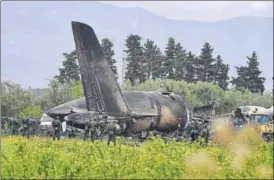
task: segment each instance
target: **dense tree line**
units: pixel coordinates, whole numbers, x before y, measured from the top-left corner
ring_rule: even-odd
[[[153,40],[147,38],[144,44],[141,43],[142,39],[138,34],[130,34],[125,41],[125,49],[124,51],[126,55],[125,59],[127,64],[125,75],[125,79],[130,81],[133,87],[136,83],[143,83],[150,79],[154,80],[159,79],[182,80],[189,83],[206,82],[218,85],[220,87],[224,90],[227,90],[230,82],[236,89],[241,91],[248,90],[255,93],[262,93],[265,91],[264,84],[265,78],[260,76],[261,72],[259,69],[259,64],[257,54],[254,50],[250,58],[247,55],[247,66],[235,67],[238,75],[230,80],[228,74],[230,69],[229,65],[225,63],[221,56],[222,55],[213,56],[214,49],[213,46],[206,42],[204,44],[199,55],[196,55],[192,52],[185,49],[181,43],[176,41],[173,37],[168,38],[166,46],[163,53]],[[80,73],[75,50],[70,53],[64,53],[63,68],[59,69],[60,73],[56,78],[61,84],[74,82],[80,80]],[[101,45],[106,58],[110,64],[114,74],[117,76],[116,60],[113,58],[115,54],[113,49],[114,45],[108,37],[101,40]]]
[[[248,90],[255,93],[263,93],[265,89],[264,84],[265,78],[260,76],[261,72],[259,69],[259,64],[256,52],[254,51],[251,57],[247,57],[248,61],[247,66],[235,67],[237,70],[237,77],[233,77],[231,81],[228,75],[230,68],[228,64],[224,63],[221,55],[213,56],[214,48],[207,41],[203,46],[199,55],[198,56],[191,52],[186,50],[181,44],[171,37],[169,38],[163,54],[159,48],[155,44],[153,40],[147,39],[143,46],[141,43],[142,38],[138,35],[130,34],[126,40],[126,59],[128,63],[125,78],[130,81],[132,86],[138,81],[142,83],[150,79],[159,79],[182,80],[189,83],[206,82],[218,85],[218,86],[224,90],[228,90],[228,86],[230,82],[237,90]]]

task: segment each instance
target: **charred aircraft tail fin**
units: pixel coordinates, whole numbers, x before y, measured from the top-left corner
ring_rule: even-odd
[[[98,91],[100,98],[103,102],[106,113],[111,116],[125,116],[130,112],[126,101],[123,95],[115,77],[110,66],[108,61],[104,57],[103,50],[97,38],[93,29],[89,26],[83,23],[72,21],[72,27],[78,58],[84,88],[85,96],[87,103],[87,107],[95,102],[91,102],[92,96],[94,96],[92,92],[94,90],[91,86],[93,84]]]

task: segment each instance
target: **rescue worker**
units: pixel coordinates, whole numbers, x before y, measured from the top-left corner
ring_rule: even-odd
[[[199,133],[198,132],[198,124],[196,120],[194,120],[193,123],[193,125],[192,125],[190,133],[191,141],[192,142],[196,141],[198,138]]]
[[[116,123],[113,121],[111,121],[108,127],[108,140],[107,145],[109,146],[111,140],[113,142],[116,147]]]
[[[184,138],[188,139],[189,137],[190,139],[190,136],[193,124],[193,120],[190,119],[189,123],[187,124],[186,129],[184,132]]]
[[[179,136],[182,136],[183,135],[183,131],[184,127],[182,126],[184,125],[183,122],[184,124],[183,117],[179,117],[178,119],[179,121],[177,131]]]
[[[33,128],[33,135],[37,135],[40,127],[41,121],[39,120],[34,120],[33,125],[34,123]]]
[[[4,132],[5,128],[6,119],[1,119],[1,128]]]
[[[62,126],[60,125],[62,125],[60,119],[58,115],[55,120],[54,118],[53,122],[52,120],[53,134],[54,132],[53,137],[54,142],[55,140],[56,137],[59,141],[60,140],[61,130]]]
[[[26,134],[27,136],[28,140],[29,138],[30,132],[29,131],[30,123],[30,119],[28,115],[29,114],[27,114],[25,119],[22,120],[23,128],[23,136],[24,138]]]
[[[210,131],[208,125],[208,121],[205,121],[205,123],[202,128],[201,135],[201,139],[202,137],[205,141],[206,145],[207,146],[210,134]]]
[[[12,120],[9,118],[7,118],[7,127],[8,125],[7,129],[8,127],[8,131],[11,135],[12,129],[11,131],[12,127]]]
[[[96,131],[95,124],[92,120],[88,120],[90,121],[86,122],[85,127],[85,131],[84,140],[88,139],[87,138],[88,135],[89,137],[89,131],[90,133],[90,139],[93,143],[96,137]]]
[[[72,125],[71,131],[69,135],[70,138],[75,138],[76,134],[75,136],[75,129]]]
[[[130,117],[132,116],[126,116],[126,119],[125,124],[126,124],[124,132],[127,137],[132,137],[132,135],[131,130],[130,130],[133,124],[133,118]]]
[[[177,142],[181,142],[182,141],[183,131],[183,118],[181,117],[179,117],[178,120],[179,121],[177,129],[177,136],[176,140]]]
[[[18,134],[19,133],[20,125],[20,121],[17,117],[16,119],[13,119],[13,126],[12,131],[13,129],[13,134]]]
[[[91,125],[91,121],[87,121],[86,123],[85,121],[85,129],[84,140],[84,142],[89,134],[89,132]]]
[[[19,134],[18,133],[18,132],[20,128],[20,122],[18,118],[10,118],[9,121],[9,130],[11,135]]]
[[[96,130],[97,122],[97,118],[95,117],[94,121],[91,122],[90,133],[91,137],[90,138],[92,139],[90,139],[93,143],[95,141],[97,134]]]

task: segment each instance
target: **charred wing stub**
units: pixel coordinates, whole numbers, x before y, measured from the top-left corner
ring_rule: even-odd
[[[72,27],[78,56],[81,74],[83,78],[83,82],[86,99],[90,99],[92,95],[90,93],[93,89],[90,84],[94,84],[104,104],[106,111],[109,116],[126,116],[130,111],[130,110],[114,75],[108,62],[104,57],[103,51],[97,38],[92,28],[85,24],[77,22],[72,22]],[[86,102],[90,104],[92,102]]]

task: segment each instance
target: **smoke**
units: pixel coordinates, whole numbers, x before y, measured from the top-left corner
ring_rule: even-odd
[[[218,166],[215,160],[212,158],[210,156],[206,151],[200,151],[195,154],[191,156],[186,159],[186,169],[189,174],[191,174],[191,178],[204,178],[212,176],[213,173],[217,173],[220,168]]]
[[[265,165],[259,165],[254,169],[256,169],[256,173],[257,177],[259,177],[263,179],[269,179],[269,177],[273,177],[273,167]]]
[[[251,156],[251,151],[249,147],[245,144],[235,143],[237,144],[233,144],[229,147],[231,152],[233,153],[233,159],[231,164],[234,169],[239,171],[243,169],[243,167],[246,162]]]
[[[213,124],[214,140],[213,138],[214,143],[224,145],[230,143],[232,140],[233,142],[234,135],[232,130],[230,126],[227,125],[226,121],[222,120],[218,120]]]
[[[226,151],[230,157],[226,157],[228,162],[228,168],[232,169],[236,172],[242,172],[246,169],[246,165],[255,157],[254,154],[258,149],[264,142],[257,131],[250,127],[245,127],[241,129],[237,130],[233,130],[226,120],[219,120],[213,124],[214,139],[213,140],[213,146],[218,146],[222,149],[220,153]],[[211,152],[206,151],[210,149],[206,149],[197,152],[187,158],[185,163],[187,172],[189,172],[190,178],[198,178],[215,177],[219,177],[222,170],[217,158],[216,155],[211,154]],[[258,177],[270,177],[272,168],[264,165],[258,165],[255,169]]]
[[[225,147],[233,154],[233,157],[231,165],[235,170],[242,170],[247,161],[252,157],[252,151],[253,151],[252,147],[260,146],[258,144],[263,143],[263,141],[259,134],[256,130],[252,128],[247,126],[241,129],[237,130],[233,130],[231,126],[223,120],[221,120],[216,122],[213,126],[215,133],[214,143],[216,143]]]

